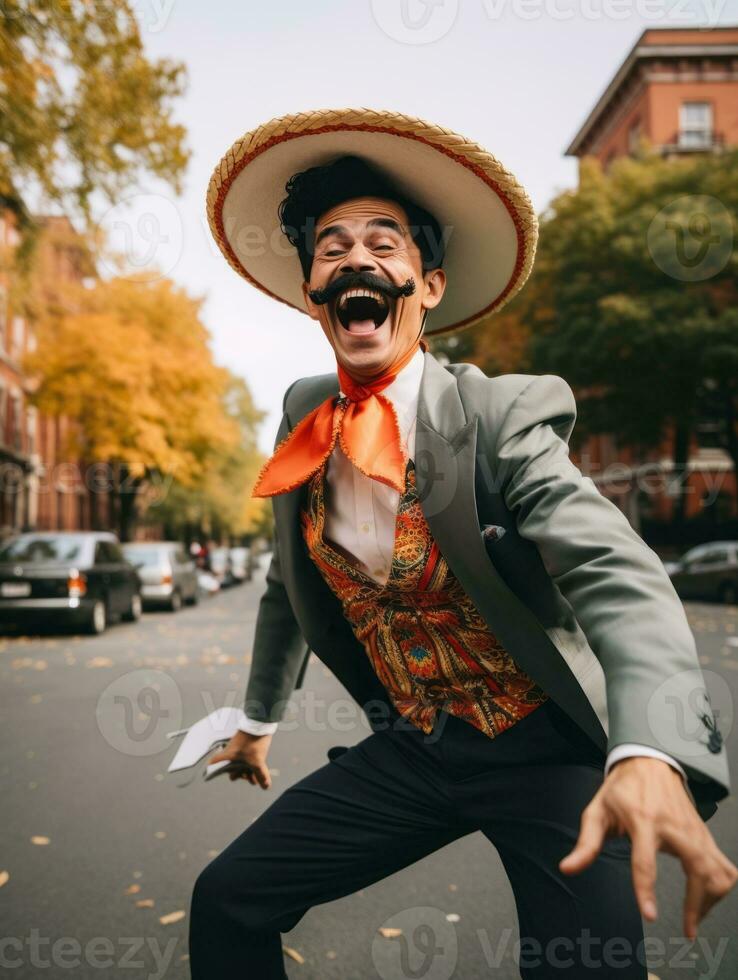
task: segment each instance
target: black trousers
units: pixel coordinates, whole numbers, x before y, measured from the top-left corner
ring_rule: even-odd
[[[190,960],[193,980],[285,980],[280,933],[291,930],[310,907],[350,894],[405,867],[470,832],[481,831],[498,850],[515,895],[521,941],[520,972],[524,978],[616,976],[624,980],[645,980],[643,930],[631,882],[629,841],[625,838],[610,839],[593,865],[577,876],[561,875],[557,865],[577,839],[581,812],[602,783],[603,754],[551,700],[493,739],[457,717],[441,711],[430,737],[395,714],[386,728],[375,732],[283,792],[261,816],[199,875],[191,907]],[[366,977],[376,975],[368,961]]]

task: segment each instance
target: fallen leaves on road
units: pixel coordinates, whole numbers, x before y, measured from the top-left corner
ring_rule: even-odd
[[[107,668],[113,666],[113,662],[111,658],[100,656],[96,656],[87,661],[86,667],[91,668]]]
[[[402,935],[402,929],[393,927],[379,927],[378,932],[385,938],[396,938]]]
[[[135,902],[136,908],[153,908],[155,904],[154,899],[142,899]]]
[[[124,894],[127,895],[132,895],[137,894],[141,891],[141,886],[137,884],[132,884],[125,889]]]
[[[165,839],[167,835],[166,832],[162,831],[158,831],[153,835],[158,839]]]
[[[51,842],[49,837],[41,835],[37,835],[30,838],[32,844],[39,846],[45,846],[50,844]]]
[[[173,924],[180,921],[185,918],[186,912],[182,910],[178,910],[164,915],[159,918],[159,922],[164,925]]]
[[[31,657],[22,657],[20,658],[15,658],[11,663],[11,667],[14,669],[25,669],[23,668],[33,669],[40,671],[46,670],[49,664],[44,660],[35,660]]]
[[[305,962],[304,958],[298,951],[291,947],[283,946],[282,948],[285,955],[286,955],[301,965]]]
[[[7,871],[0,871],[0,887],[3,887],[9,880],[10,876]]]

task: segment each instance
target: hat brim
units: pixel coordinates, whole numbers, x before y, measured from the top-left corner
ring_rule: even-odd
[[[208,188],[207,207],[211,231],[232,268],[264,292],[302,312],[306,312],[301,286],[303,277],[297,253],[280,228],[278,210],[288,180],[293,174],[349,154],[362,157],[388,176],[401,192],[437,217],[446,241],[443,266],[448,278],[442,303],[429,313],[424,333],[438,335],[471,326],[503,307],[521,288],[532,269],[539,225],[526,191],[495,157],[477,145],[445,129],[405,115],[365,109],[345,109],[302,113],[275,119],[244,136],[232,146],[215,169]]]

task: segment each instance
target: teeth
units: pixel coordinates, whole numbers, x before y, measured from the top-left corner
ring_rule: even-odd
[[[380,293],[376,291],[367,289],[350,289],[343,293],[339,298],[338,304],[340,308],[343,308],[348,300],[355,297],[372,297],[376,299],[381,303],[385,302],[384,296]]]

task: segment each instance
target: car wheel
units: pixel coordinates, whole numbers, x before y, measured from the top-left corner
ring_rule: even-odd
[[[196,606],[199,601],[199,592],[197,588],[196,588],[192,595],[186,601],[187,605],[192,606]]]
[[[169,603],[169,610],[172,612],[178,612],[182,607],[182,601],[181,594],[175,590],[172,594]]]
[[[738,604],[738,587],[732,583],[729,582],[722,585],[719,591],[721,601],[726,604],[730,605],[734,605]]]
[[[136,622],[140,620],[142,615],[142,601],[139,593],[134,593],[131,598],[129,609],[123,615],[123,620],[130,622]]]
[[[107,626],[107,610],[105,601],[101,599],[97,599],[94,603],[90,613],[87,625],[87,632],[93,635],[99,635],[103,633]]]

